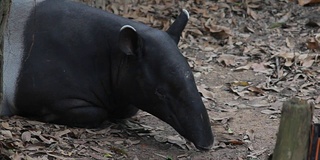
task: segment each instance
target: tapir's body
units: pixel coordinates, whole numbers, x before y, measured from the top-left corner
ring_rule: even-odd
[[[196,88],[191,70],[184,58],[176,47],[188,16],[186,12],[179,16],[181,20],[175,24],[166,32],[161,31],[133,21],[96,9],[80,4],[63,0],[46,0],[40,3],[30,0],[13,0],[8,26],[5,36],[4,91],[4,97],[0,110],[0,115],[20,115],[47,122],[85,127],[95,127],[106,120],[127,118],[134,115],[140,108],[158,117],[173,126],[177,131],[195,144],[199,149],[209,149],[213,142],[213,138],[207,113]],[[26,14],[21,14],[22,10]]]

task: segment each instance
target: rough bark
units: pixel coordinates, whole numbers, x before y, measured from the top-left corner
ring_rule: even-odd
[[[9,9],[10,11],[11,0],[0,0],[0,99],[2,100],[3,93],[2,89],[3,83],[3,78],[2,74],[3,68],[3,55],[4,37],[4,30],[5,30],[8,17]]]
[[[295,98],[285,102],[283,105],[280,123],[276,144],[273,155],[272,160],[303,160],[307,159],[308,150],[309,144],[309,138],[311,127],[313,111],[313,107],[303,100],[295,99]]]

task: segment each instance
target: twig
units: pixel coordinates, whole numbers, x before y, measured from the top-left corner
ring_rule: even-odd
[[[276,62],[277,76],[278,81],[280,78],[280,68],[279,61],[279,57],[274,57],[276,58]]]
[[[156,155],[165,159],[167,159],[167,157],[163,155],[157,153],[153,153]]]

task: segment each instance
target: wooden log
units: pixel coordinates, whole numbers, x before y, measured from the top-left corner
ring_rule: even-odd
[[[309,143],[309,137],[311,128],[313,112],[313,106],[307,103],[306,101],[297,99],[298,98],[294,98],[284,102],[283,106],[280,123],[276,144],[272,158],[272,160],[305,160],[307,159]]]
[[[4,37],[4,31],[6,27],[9,11],[10,10],[11,0],[0,0],[0,100],[2,100],[3,92],[2,88],[3,84],[3,77],[2,73],[3,69],[3,55]]]

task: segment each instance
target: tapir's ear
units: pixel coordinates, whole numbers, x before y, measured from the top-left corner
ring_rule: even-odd
[[[169,28],[167,31],[167,32],[174,40],[177,43],[177,45],[180,39],[181,34],[187,23],[189,18],[189,14],[187,10],[183,9],[181,13],[171,26]]]
[[[129,25],[123,25],[125,26],[121,27],[119,35],[119,44],[120,50],[126,54],[127,55],[135,55],[137,54],[137,50],[139,46],[139,43],[141,43],[140,39],[139,41],[139,36],[135,28]]]

